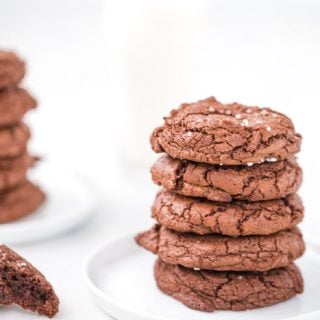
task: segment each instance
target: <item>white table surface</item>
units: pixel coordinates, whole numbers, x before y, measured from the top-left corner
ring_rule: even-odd
[[[82,266],[84,258],[95,248],[109,239],[130,232],[136,232],[150,225],[149,211],[156,189],[150,181],[147,164],[140,169],[126,166],[119,159],[119,113],[117,101],[108,99],[110,79],[105,70],[105,37],[103,33],[103,12],[108,1],[96,0],[48,0],[2,0],[0,4],[0,46],[16,48],[29,62],[29,73],[25,83],[40,100],[39,109],[27,118],[34,132],[31,148],[52,161],[82,173],[93,181],[100,193],[101,205],[96,211],[92,220],[81,228],[61,237],[43,242],[14,248],[39,268],[53,284],[61,301],[60,312],[56,319],[109,319],[92,303],[82,278]],[[318,242],[320,215],[318,211],[318,200],[320,192],[319,137],[320,66],[319,62],[320,50],[319,37],[320,29],[318,1],[261,1],[262,6],[259,11],[257,1],[231,2],[224,8],[225,1],[216,1],[216,10],[222,17],[212,21],[224,27],[214,35],[213,48],[219,47],[218,61],[212,60],[212,68],[217,72],[210,72],[202,81],[206,89],[201,91],[201,84],[192,92],[187,92],[178,101],[189,101],[207,96],[209,92],[224,100],[270,105],[290,115],[293,119],[299,132],[304,134],[304,147],[299,158],[305,172],[304,186],[301,191],[306,207],[306,218],[303,224],[304,234]],[[37,316],[12,308],[0,308],[0,319],[36,319]],[[246,7],[252,5],[255,14],[251,16]],[[168,107],[174,106],[177,102],[174,98]],[[259,24],[265,18],[270,24]],[[149,137],[144,137],[147,150]]]
[[[132,192],[127,188],[116,188],[117,194],[103,196],[101,204],[94,214],[93,219],[81,228],[59,238],[36,244],[29,244],[25,246],[17,246],[13,248],[29,260],[43,272],[53,285],[61,301],[60,307],[60,311],[56,318],[59,319],[109,319],[109,317],[96,306],[91,299],[83,280],[82,273],[83,262],[86,256],[95,248],[109,239],[146,228],[150,225],[150,220],[147,218],[149,206],[152,200],[152,192],[144,192],[144,197],[136,198],[136,192]],[[0,315],[1,319],[37,319],[35,315],[28,313],[17,308],[0,308]],[[123,182],[123,187],[127,184]],[[123,197],[125,193],[125,202]]]

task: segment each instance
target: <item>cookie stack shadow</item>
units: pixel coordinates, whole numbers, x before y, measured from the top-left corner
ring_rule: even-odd
[[[45,196],[39,187],[27,180],[27,170],[35,164],[36,158],[28,154],[27,145],[31,135],[28,126],[22,122],[23,115],[31,109],[35,108],[37,104],[35,99],[24,89],[18,86],[25,75],[25,63],[12,52],[0,51],[0,223],[4,223],[16,220],[29,214],[38,208],[45,201]]]
[[[155,279],[160,290],[180,301],[192,309],[210,312],[217,310],[244,310],[267,306],[284,301],[303,291],[303,280],[300,272],[294,261],[304,253],[304,242],[297,225],[303,219],[304,209],[300,198],[296,193],[302,182],[302,172],[294,156],[300,150],[301,136],[297,134],[290,119],[284,115],[267,108],[249,107],[235,103],[231,104],[222,104],[212,97],[195,103],[184,104],[165,118],[165,124],[154,131],[151,140],[152,149],[158,153],[166,152],[151,168],[153,182],[163,187],[158,193],[152,208],[152,217],[158,222],[151,229],[136,236],[136,243],[159,256],[154,268]]]

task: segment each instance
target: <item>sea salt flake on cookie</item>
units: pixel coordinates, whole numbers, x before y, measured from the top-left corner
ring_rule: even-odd
[[[265,161],[270,162],[276,162],[279,160],[275,157],[269,157],[265,159]]]
[[[248,119],[243,119],[241,123],[241,126],[248,126],[249,124],[249,123]]]

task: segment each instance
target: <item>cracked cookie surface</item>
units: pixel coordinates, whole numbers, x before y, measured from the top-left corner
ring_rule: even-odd
[[[229,310],[240,311],[268,306],[287,300],[303,291],[303,280],[299,270],[293,263],[285,267],[261,273],[249,272],[222,272],[201,270],[197,271],[180,266],[168,264],[158,259],[154,266],[155,279],[160,290],[166,294],[171,296],[181,302],[189,308],[202,311],[211,312],[218,310]]]
[[[19,122],[19,123],[13,126],[6,128],[0,128],[0,157],[15,157],[23,153],[26,148],[28,140],[30,139],[31,134],[29,129],[23,122]]]
[[[0,89],[7,87],[16,86],[23,78],[25,74],[25,65],[23,61],[19,58],[17,56],[15,53],[7,51],[0,51]]]
[[[26,112],[33,108],[35,108],[37,104],[35,99],[25,90],[21,88],[7,88],[9,89],[0,90],[0,127],[14,125],[20,121]]]
[[[286,266],[303,254],[305,248],[301,233],[296,227],[289,230],[266,236],[255,236],[231,237],[211,234],[209,235],[198,235],[190,233],[178,233],[162,226],[156,225],[151,229],[136,236],[136,241],[139,245],[156,254],[164,261],[168,263],[181,265],[190,268],[198,268],[212,270],[229,271],[265,271]]]
[[[302,180],[302,170],[293,158],[272,163],[263,163],[258,165],[248,166],[229,166],[211,165],[176,159],[166,155],[162,155],[151,168],[152,179],[155,183],[175,192],[186,196],[203,197],[213,201],[225,202],[229,202],[235,199],[239,200],[256,201],[275,199],[284,197],[297,191],[301,184]]]
[[[234,201],[228,204],[224,203],[214,202],[199,198],[194,198],[182,196],[162,189],[157,195],[154,203],[152,207],[152,217],[156,219],[159,224],[178,232],[191,232],[199,234],[205,234],[216,233],[231,236],[260,235],[267,235],[291,228],[298,224],[302,220],[304,209],[302,203],[298,195],[294,194],[283,199],[255,202]]]
[[[258,163],[266,161],[273,161],[282,160],[300,151],[301,136],[295,132],[292,121],[284,115],[268,108],[248,107],[237,103],[229,104],[222,104],[212,97],[195,103],[182,104],[178,109],[171,111],[170,115],[166,117],[164,125],[155,129],[151,137],[151,146],[156,153],[165,152],[174,158],[189,160],[202,163],[232,165]]]
[[[44,202],[46,197],[42,190],[37,186],[28,181],[18,186],[13,189],[8,190],[1,193],[0,202],[0,223],[5,223],[19,219],[28,215],[34,212]]]

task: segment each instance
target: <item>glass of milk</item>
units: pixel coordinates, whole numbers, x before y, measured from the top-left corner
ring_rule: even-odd
[[[171,109],[178,107],[180,103],[197,100],[195,86],[197,74],[201,66],[201,57],[206,50],[210,6],[210,0],[109,0],[105,2],[103,17],[103,26],[105,41],[105,55],[107,63],[108,79],[107,91],[110,108],[116,108],[117,119],[114,119],[117,150],[118,157],[130,170],[140,167],[146,170],[157,157],[150,148],[149,138],[153,129],[163,123],[162,117],[168,114]]]

